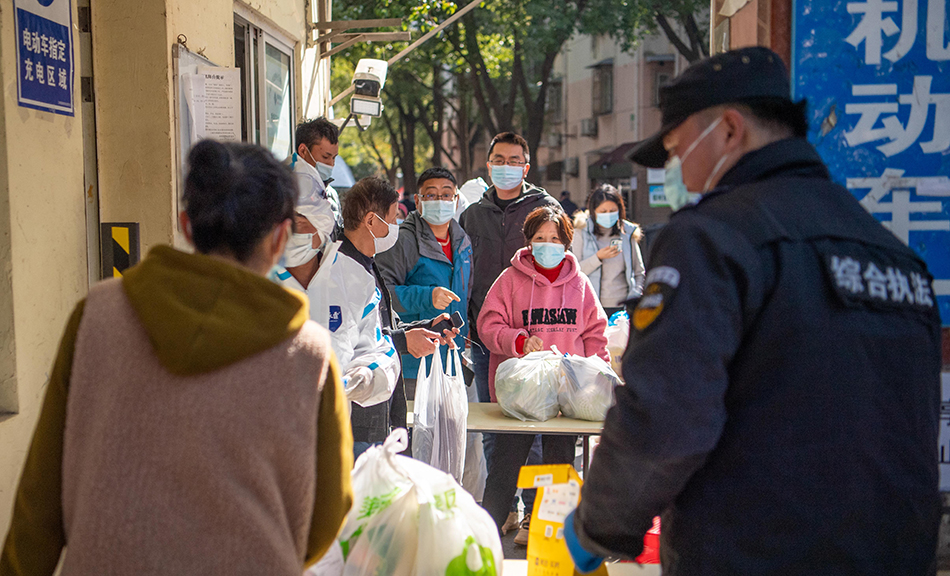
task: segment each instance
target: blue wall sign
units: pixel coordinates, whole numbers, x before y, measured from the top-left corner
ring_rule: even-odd
[[[947,0],[793,0],[792,82],[795,99],[809,99],[810,141],[816,146],[835,180],[848,187],[863,206],[904,242],[924,258],[935,279],[934,290],[945,327],[950,325],[950,45]]]
[[[70,116],[74,116],[73,91],[74,66],[71,24],[72,13],[70,0],[15,0],[17,61],[19,70],[18,79],[18,104],[22,106]]]

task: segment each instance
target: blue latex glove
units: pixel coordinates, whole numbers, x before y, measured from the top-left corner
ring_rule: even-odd
[[[575,512],[572,511],[565,520],[565,527],[564,534],[567,547],[578,572],[586,574],[594,571],[600,567],[604,560],[603,558],[593,555],[582,547],[578,540],[574,526],[574,516]]]

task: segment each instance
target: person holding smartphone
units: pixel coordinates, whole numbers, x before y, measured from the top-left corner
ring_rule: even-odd
[[[572,251],[580,263],[580,268],[589,278],[600,301],[608,316],[621,309],[626,300],[642,295],[645,273],[644,262],[638,243],[643,234],[639,226],[622,218],[625,213],[625,206],[622,196],[615,187],[605,184],[594,189],[587,198],[587,211],[578,213],[574,221],[576,233],[572,245]]]
[[[461,329],[454,341],[461,350],[465,348],[465,339],[468,335],[467,312],[472,283],[472,245],[468,236],[454,218],[459,198],[455,176],[444,167],[432,167],[422,173],[417,182],[418,193],[414,197],[416,209],[410,212],[399,228],[398,237],[393,248],[379,255],[376,260],[382,277],[392,296],[393,309],[403,321],[412,322],[458,313],[461,321]],[[420,358],[404,353],[402,362],[407,398],[413,401]],[[447,361],[447,348],[442,348],[443,363]]]

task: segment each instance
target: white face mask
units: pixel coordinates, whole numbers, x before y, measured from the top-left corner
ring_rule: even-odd
[[[505,190],[511,190],[517,188],[523,182],[524,174],[524,166],[512,166],[502,165],[500,166],[491,166],[491,179],[496,189]]]
[[[332,175],[333,167],[334,166],[319,162],[317,162],[315,167],[321,179],[324,181],[330,180]]]
[[[306,234],[292,233],[288,239],[285,247],[283,259],[285,267],[295,267],[303,265],[311,261],[317,255],[318,250],[312,248],[313,238],[313,234]]]
[[[328,180],[332,177],[333,165],[326,164],[315,160],[308,146],[307,151],[310,158],[313,162],[316,170],[322,181]]]
[[[682,171],[682,165],[687,157],[707,135],[711,133],[723,118],[719,117],[703,131],[697,139],[687,148],[682,157],[675,155],[671,156],[667,162],[665,168],[664,192],[671,207],[675,211],[698,198],[698,193],[690,193],[683,180]],[[712,180],[728,157],[728,154],[720,159],[705,182],[702,192],[707,192]]]
[[[399,229],[398,225],[390,224],[380,217],[375,212],[374,216],[387,225],[388,229],[387,235],[381,238],[377,238],[372,232],[372,230],[368,228],[370,233],[374,238],[375,250],[375,254],[379,254],[385,252],[394,246],[398,239]]]
[[[432,200],[434,201],[421,201],[421,217],[431,224],[436,225],[441,225],[450,221],[454,216],[456,209],[456,201]]]

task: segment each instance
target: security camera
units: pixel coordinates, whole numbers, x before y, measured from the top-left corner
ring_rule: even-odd
[[[372,59],[360,59],[357,64],[352,83],[354,87],[355,94],[350,101],[351,114],[375,117],[381,116],[382,106],[380,94],[384,86],[388,68],[388,63],[382,60]]]
[[[357,95],[364,96],[379,97],[385,83],[388,67],[388,62],[381,60],[364,58],[358,61],[354,75],[353,84]]]

